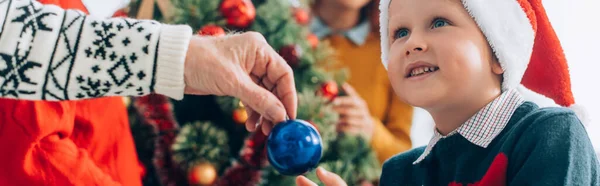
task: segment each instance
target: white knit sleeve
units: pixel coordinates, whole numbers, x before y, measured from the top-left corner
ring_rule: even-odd
[[[87,16],[80,11],[64,10],[54,5],[44,5],[32,0],[0,0],[0,97],[31,100],[72,100],[111,96],[141,96],[154,92],[178,99],[182,99],[184,87],[183,74],[185,57],[192,32],[190,26],[178,25],[167,25],[149,20],[138,20],[122,18],[104,19]]]

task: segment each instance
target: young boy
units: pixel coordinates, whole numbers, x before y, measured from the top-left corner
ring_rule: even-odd
[[[599,163],[583,125],[573,111],[561,107],[541,108],[536,103],[547,105],[549,100],[561,106],[572,106],[574,102],[571,92],[566,61],[559,42],[548,20],[540,0],[383,0],[381,6],[382,58],[396,94],[402,99],[412,105],[424,108],[432,115],[436,124],[435,134],[428,145],[396,156],[386,161],[379,185],[452,185],[456,186],[487,185],[600,185]],[[336,175],[320,169],[316,172],[326,185],[345,185]],[[297,180],[298,185],[313,185],[306,178],[300,176]]]

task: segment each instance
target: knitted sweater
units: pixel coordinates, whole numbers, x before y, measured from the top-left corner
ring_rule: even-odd
[[[380,186],[401,185],[447,185],[452,186],[493,185],[600,185],[600,165],[584,127],[572,111],[562,108],[540,108],[532,102],[524,102],[514,113],[504,130],[485,148],[475,145],[460,135],[453,135],[446,138],[440,139],[427,157],[418,163],[412,164],[423,153],[425,146],[395,156],[384,163]]]
[[[183,72],[185,56],[192,33],[191,28],[185,25],[177,26],[166,25],[150,20],[138,20],[122,18],[104,19],[85,15],[82,11],[64,10],[54,5],[43,5],[33,0],[0,0],[0,76],[0,97],[34,100],[72,100],[111,96],[140,96],[154,92],[178,99],[182,98],[184,89]]]

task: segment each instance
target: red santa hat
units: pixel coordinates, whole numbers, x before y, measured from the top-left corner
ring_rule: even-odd
[[[483,33],[504,70],[502,86],[502,90],[516,89],[523,95],[526,100],[534,102],[542,107],[549,106],[560,106],[572,108],[583,121],[583,109],[574,105],[574,98],[571,89],[569,70],[565,56],[559,40],[547,16],[541,0],[462,0],[464,7],[474,19]],[[388,33],[388,21],[390,0],[380,0],[380,22],[382,61],[387,70],[389,46]]]

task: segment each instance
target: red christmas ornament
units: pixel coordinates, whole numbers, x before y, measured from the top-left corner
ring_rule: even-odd
[[[334,81],[329,81],[327,82],[326,82],[321,85],[320,94],[324,97],[331,101],[332,100],[337,96],[339,92],[337,83]]]
[[[247,112],[246,112],[244,108],[238,108],[233,111],[233,120],[238,124],[245,124],[245,123],[248,118]]]
[[[206,186],[214,184],[217,179],[217,172],[214,166],[208,163],[203,163],[193,167],[189,172],[188,176],[188,180],[190,184],[191,185],[195,185]]]
[[[318,46],[319,42],[319,40],[317,36],[313,34],[309,34],[307,37],[307,39],[312,48],[314,49]]]
[[[223,1],[220,7],[220,11],[222,15],[226,18],[228,24],[235,27],[242,28],[246,28],[254,21],[256,14],[255,8],[251,1],[252,0],[223,0]]]
[[[140,174],[142,178],[145,177],[146,177],[147,171],[146,167],[143,163],[139,162],[138,162],[140,169]]]
[[[209,24],[201,28],[198,32],[199,35],[219,36],[224,36],[225,34],[225,33],[224,29],[218,26],[213,24]]]
[[[255,143],[254,141],[247,140],[246,142],[246,146],[250,147],[250,148],[254,147]]]
[[[300,60],[299,56],[303,55],[302,54],[302,49],[297,45],[287,45],[289,46],[285,46],[280,49],[279,53],[286,61],[292,68],[296,68],[299,66]]]
[[[128,15],[126,11],[122,9],[118,10],[113,14],[113,16],[114,18],[121,17],[125,18],[129,16]]]
[[[301,8],[295,8],[294,13],[295,20],[296,20],[298,24],[303,25],[305,25],[309,23],[310,19],[309,13],[305,10]]]

